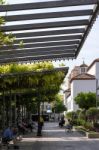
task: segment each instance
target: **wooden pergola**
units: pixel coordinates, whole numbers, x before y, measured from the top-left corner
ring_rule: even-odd
[[[60,71],[64,73],[66,74],[64,75],[67,75],[69,68],[70,67],[57,67],[59,68],[47,69],[43,69],[39,71],[31,71],[23,72],[11,73],[7,73],[3,74],[5,73],[1,74],[0,75],[0,79],[8,78],[15,77],[27,76],[31,76],[41,74],[41,75],[50,74],[57,72],[61,72]]]
[[[39,97],[39,92],[37,93],[33,92],[32,89],[39,88],[40,90],[41,83],[39,83],[38,82],[38,86],[36,86],[33,84],[30,88],[27,83],[26,87],[25,85],[24,87],[20,86],[22,83],[19,84],[20,80],[20,78],[25,77],[32,77],[36,75],[36,76],[40,75],[40,82],[41,82],[42,78],[43,77],[47,74],[48,75],[55,73],[61,72],[64,73],[64,76],[67,75],[69,67],[59,67],[58,68],[48,69],[44,69],[37,71],[30,71],[24,72],[10,73],[0,74],[0,80],[11,79],[16,78],[17,80],[17,84],[14,85],[16,86],[15,88],[11,87],[9,88],[9,85],[7,85],[8,87],[0,87],[0,101],[2,101],[2,110],[1,114],[2,118],[6,118],[7,119],[2,119],[2,128],[6,127],[5,126],[5,124],[9,124],[10,122],[10,125],[15,124],[17,123],[17,119],[19,115],[18,115],[20,111],[20,107],[17,106],[17,102],[18,102],[22,101],[22,97],[29,97],[31,95],[33,97]],[[38,113],[39,118],[40,116],[40,98],[37,102],[38,106],[39,104]],[[38,124],[38,130],[37,132],[38,136],[40,131],[39,130],[39,126]],[[53,92],[53,90],[49,91],[47,91],[46,94],[49,93]],[[12,113],[13,113],[14,119],[12,124],[12,122]],[[14,107],[10,104],[13,102],[15,103]],[[24,105],[21,104],[21,105],[22,111],[24,106]],[[14,112],[12,112],[12,106],[14,110]],[[49,85],[51,86],[49,87],[53,86],[52,87],[56,85]],[[9,104],[9,106],[6,105]],[[22,113],[23,115],[23,110]],[[9,111],[9,115],[8,113]],[[4,113],[5,112],[7,113]]]
[[[0,13],[5,13],[6,14],[1,16],[6,20],[6,24],[2,26],[0,26],[0,30],[1,32],[5,32],[7,34],[11,32],[13,36],[17,37],[16,38],[12,46],[6,46],[0,47],[0,64],[5,63],[24,62],[37,61],[54,60],[69,59],[73,59],[77,58],[78,55],[95,21],[98,14],[99,8],[99,0],[58,0],[54,1],[41,2],[31,3],[16,4],[4,5],[0,5]],[[19,42],[22,41],[23,45],[20,49],[20,45]]]

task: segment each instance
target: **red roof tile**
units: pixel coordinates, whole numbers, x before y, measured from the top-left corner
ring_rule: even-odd
[[[71,82],[74,80],[95,80],[95,76],[85,73],[81,73],[83,74],[80,74],[71,79],[70,83]]]

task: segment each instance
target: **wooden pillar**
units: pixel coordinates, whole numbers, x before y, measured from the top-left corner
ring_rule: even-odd
[[[10,88],[9,95],[10,99],[9,100],[9,124],[11,127],[12,123],[12,95],[11,90]]]
[[[5,120],[6,122],[5,117],[5,95],[4,88],[2,94],[3,98],[2,96],[3,103],[1,104],[3,104],[2,107],[2,129],[6,128],[5,127],[5,122],[6,124]]]
[[[40,121],[40,100],[39,98],[37,103],[38,111],[38,125],[37,136],[41,136],[41,130],[42,132]]]
[[[16,93],[14,96],[14,104],[15,102],[14,107],[14,123],[17,124],[17,118],[16,105]]]

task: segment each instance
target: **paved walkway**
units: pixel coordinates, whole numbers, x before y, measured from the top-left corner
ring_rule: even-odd
[[[20,150],[99,150],[99,140],[97,139],[88,139],[79,133],[75,131],[72,133],[66,133],[64,130],[64,129],[59,128],[57,123],[45,123],[45,126],[43,130],[43,136],[41,137],[36,137],[36,133],[32,133],[24,137],[21,143],[20,144]]]

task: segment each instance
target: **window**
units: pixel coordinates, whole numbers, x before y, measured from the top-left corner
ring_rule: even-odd
[[[81,68],[81,73],[85,73],[86,72],[86,68],[84,67]]]

